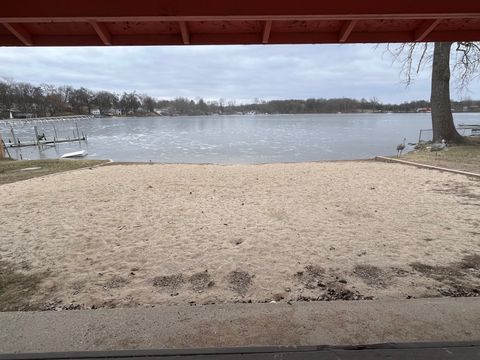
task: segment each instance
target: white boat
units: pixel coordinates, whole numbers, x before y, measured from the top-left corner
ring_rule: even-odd
[[[88,152],[85,150],[79,150],[81,151],[77,151],[63,154],[61,157],[62,158],[74,158],[83,157],[87,156]]]

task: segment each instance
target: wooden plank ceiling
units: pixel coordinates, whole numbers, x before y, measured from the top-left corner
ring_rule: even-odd
[[[297,0],[293,1],[271,0],[127,0],[2,0],[0,7],[0,46],[81,46],[144,45],[213,45],[236,44],[309,44],[332,43],[364,43],[446,41],[480,41],[480,0],[447,1],[397,0]]]

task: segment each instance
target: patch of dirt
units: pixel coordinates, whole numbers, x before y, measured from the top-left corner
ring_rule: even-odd
[[[296,301],[322,301],[345,300],[368,300],[374,298],[370,296],[364,296],[355,290],[347,288],[348,281],[331,269],[327,273],[325,269],[317,265],[306,265],[303,271],[299,271],[294,275],[295,279],[303,285],[305,289],[312,290],[316,290],[314,295],[311,291],[307,293],[303,294],[301,289],[301,294],[297,296]]]
[[[192,275],[189,279],[189,281],[191,285],[193,290],[200,293],[204,291],[209,288],[213,287],[216,283],[211,279],[211,275],[206,271],[204,272],[200,272]]]
[[[480,194],[475,193],[475,187],[466,185],[462,183],[454,182],[448,183],[443,183],[444,188],[437,189],[433,189],[434,192],[451,194],[455,195],[461,199],[461,204],[466,205],[471,205],[480,206]]]
[[[395,267],[391,267],[390,270],[393,275],[397,277],[405,277],[412,274],[411,273],[411,272],[404,269]]]
[[[103,284],[104,289],[112,289],[119,288],[123,287],[128,284],[129,281],[126,279],[120,276],[114,275],[116,276],[112,276],[110,280]]]
[[[28,311],[39,310],[41,306],[38,304],[33,304],[29,301],[35,294],[40,284],[48,275],[48,273],[43,273],[27,274],[20,271],[11,263],[4,261],[0,261],[0,311]]]
[[[318,296],[305,296],[301,295],[297,297],[296,301],[307,301],[305,302],[314,301],[324,301],[345,300],[373,300],[373,296],[364,296],[357,291],[353,291],[348,289],[341,288],[343,289],[333,288],[326,288],[322,294]]]
[[[387,286],[387,282],[388,276],[383,270],[375,266],[366,264],[368,265],[356,265],[354,268],[353,273],[357,276],[361,278],[367,285],[384,287]]]
[[[463,272],[459,270],[458,265],[454,264],[449,266],[435,266],[424,264],[419,262],[415,262],[410,264],[413,270],[438,281],[443,282],[448,281],[455,282],[466,275]]]
[[[174,275],[161,276],[155,277],[153,280],[153,286],[165,288],[167,288],[173,293],[171,294],[176,294],[176,290],[180,288],[185,282],[185,280],[183,274],[172,274]]]
[[[438,291],[441,295],[451,297],[479,297],[480,295],[480,287],[475,288],[458,285],[453,285],[452,287],[444,288],[439,288]]]
[[[460,263],[461,268],[466,269],[471,269],[480,270],[480,255],[478,254],[472,254],[464,257]]]
[[[242,296],[245,296],[252,282],[254,275],[250,275],[249,273],[242,271],[233,271],[229,273],[227,278],[230,285],[230,288]]]
[[[314,289],[318,287],[325,275],[325,270],[321,267],[317,265],[308,265],[304,267],[304,271],[299,271],[293,276],[308,289]]]

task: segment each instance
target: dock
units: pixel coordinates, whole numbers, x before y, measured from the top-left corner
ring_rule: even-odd
[[[35,146],[41,148],[48,146],[55,146],[58,144],[76,142],[87,142],[87,138],[86,134],[80,132],[77,122],[93,119],[94,115],[72,115],[70,116],[40,117],[41,118],[20,118],[0,119],[0,127],[9,128],[10,135],[7,141],[3,135],[2,147],[6,149],[9,148],[19,148]],[[31,126],[33,129],[33,140],[21,141],[16,134],[15,129],[21,128],[23,129]],[[58,137],[56,124],[66,123],[64,122],[72,122],[71,136]],[[39,126],[47,124],[51,125],[53,133],[48,141],[45,133],[39,134],[39,127]]]
[[[472,136],[480,135],[480,124],[460,124],[456,127],[458,131],[459,130],[470,130]]]
[[[469,130],[470,130],[470,136],[476,136],[480,135],[480,124],[459,124],[455,126],[457,131],[462,132],[462,135],[465,136],[465,132]],[[431,129],[420,129],[419,132],[419,136],[418,141],[419,143],[423,141],[422,138],[422,134],[426,132],[430,133],[434,130],[430,128]]]
[[[0,126],[13,127],[20,125],[24,126],[28,124],[40,124],[54,122],[76,121],[83,120],[89,120],[95,117],[92,115],[70,115],[66,116],[43,117],[29,118],[18,118],[0,119]]]
[[[49,141],[26,142],[26,143],[22,142],[12,143],[5,143],[5,146],[9,148],[18,148],[32,146],[55,145],[61,143],[88,141],[86,136],[83,136],[79,138],[56,139]]]

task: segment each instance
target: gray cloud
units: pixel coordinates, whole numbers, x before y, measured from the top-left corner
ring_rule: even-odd
[[[254,98],[271,99],[275,98],[342,97],[367,98],[376,97],[385,103],[429,98],[429,78],[428,69],[420,73],[415,83],[407,88],[401,81],[399,64],[393,64],[390,56],[384,54],[385,46],[376,47],[372,45],[314,45],[286,46],[216,46],[178,47],[134,47],[44,48],[1,48],[0,53],[0,76],[35,83],[49,83],[59,85],[85,86],[97,90],[106,90],[119,92],[135,90],[162,98],[172,98],[180,96],[213,99],[223,98],[249,102]],[[472,83],[470,96],[480,98],[480,83]]]

